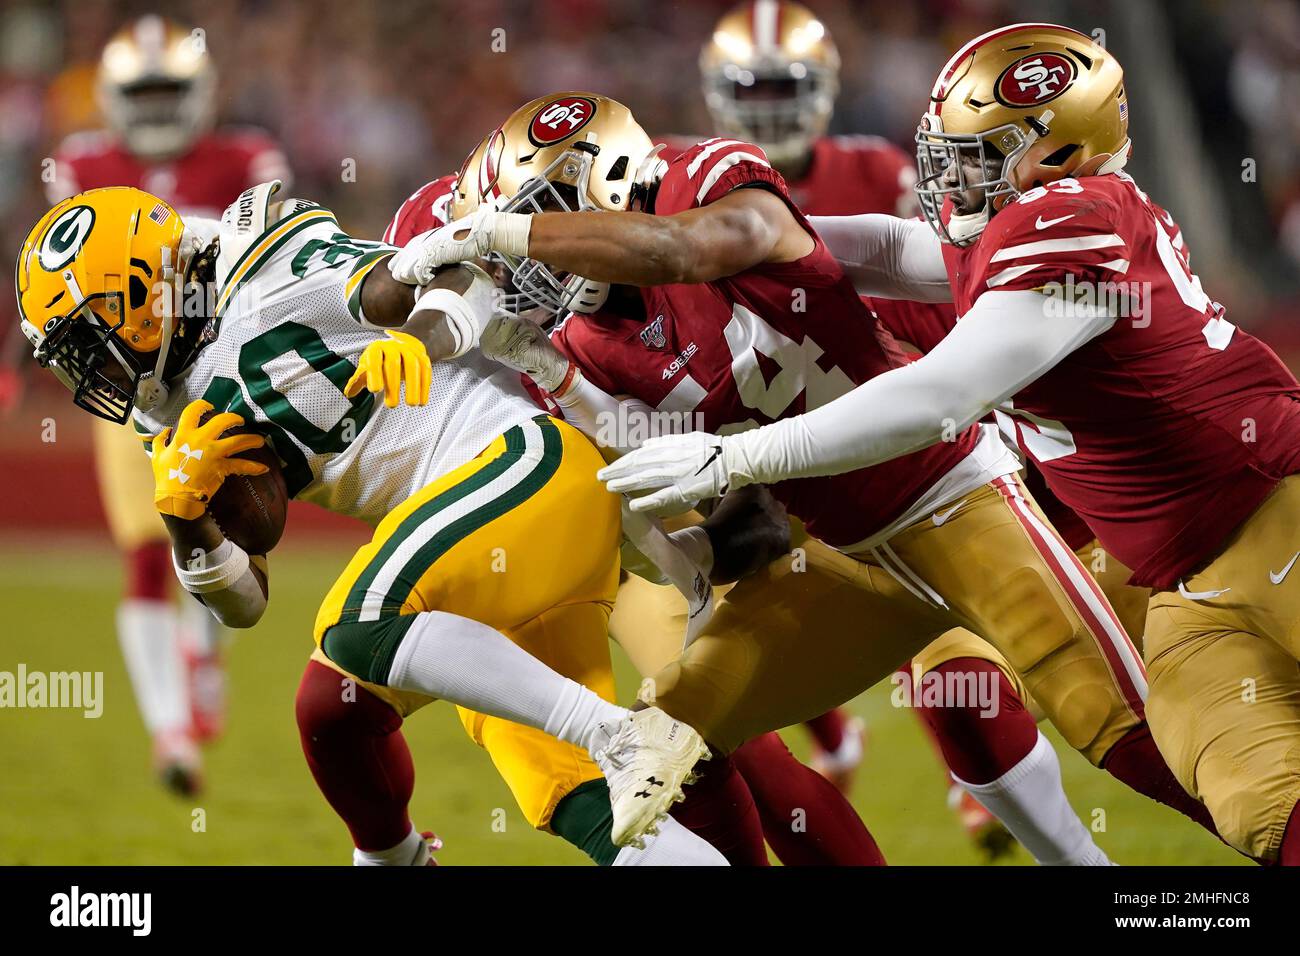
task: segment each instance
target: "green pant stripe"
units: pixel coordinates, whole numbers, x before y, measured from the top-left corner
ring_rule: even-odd
[[[537,465],[515,485],[501,495],[452,523],[436,534],[412,556],[397,577],[394,586],[385,596],[383,607],[400,607],[404,605],[415,585],[428,568],[459,541],[524,503],[548,483],[558,469],[562,451],[561,437],[551,420],[540,422],[543,439],[543,454]]]
[[[523,428],[516,426],[504,434],[506,447],[504,452],[468,478],[442,492],[420,506],[401,522],[361,573],[350,589],[338,622],[358,621],[370,589],[380,572],[413,533],[444,510],[487,486],[515,465],[527,447]],[[497,502],[493,501],[463,517],[436,534],[396,576],[395,585],[385,596],[381,613],[397,613],[405,602],[414,584],[427,566],[459,540],[496,516],[479,517]],[[557,459],[550,467],[542,484],[553,474],[558,462],[560,436],[552,421],[548,417],[544,421],[536,420],[543,434],[544,454],[540,465],[521,480],[520,484],[529,483],[554,453]],[[518,485],[505,493],[504,498],[513,498]],[[446,540],[454,527],[456,537]],[[426,562],[423,569],[417,566],[420,560]],[[432,547],[438,542],[443,542],[439,548]]]

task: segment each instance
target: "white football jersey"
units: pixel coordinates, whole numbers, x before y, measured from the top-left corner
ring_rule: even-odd
[[[519,375],[472,351],[459,359],[434,363],[429,402],[426,406],[386,408],[381,397],[365,391],[350,400],[342,393],[365,347],[385,334],[360,320],[360,282],[394,247],[349,238],[328,209],[300,200],[271,203],[276,183],[247,189],[223,214],[215,290],[217,333],[185,374],[172,382],[166,400],[150,411],[135,410],[134,425],[143,437],[175,425],[183,409],[195,399],[206,399],[219,411],[235,411],[266,437],[282,462],[290,496],[375,524],[418,489],[476,456],[504,431],[541,413],[522,388]]]

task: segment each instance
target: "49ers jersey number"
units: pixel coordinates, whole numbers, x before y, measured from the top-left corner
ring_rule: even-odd
[[[825,371],[817,362],[825,351],[807,335],[798,343],[772,327],[758,315],[737,302],[733,309],[733,317],[723,331],[732,356],[732,372],[742,404],[774,420],[780,418],[799,395],[806,390],[805,409],[810,410],[819,407],[852,390],[854,384],[836,365]],[[760,355],[768,358],[775,367],[775,374],[766,373],[760,365]]]

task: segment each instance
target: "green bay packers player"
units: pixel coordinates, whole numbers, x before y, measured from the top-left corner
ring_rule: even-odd
[[[393,249],[345,235],[330,212],[308,201],[274,201],[274,181],[246,190],[217,223],[183,220],[170,205],[136,188],[107,188],[78,194],[53,207],[32,229],[19,254],[16,272],[21,324],[41,363],[72,391],[77,406],[122,425],[130,418],[152,452],[156,506],[169,530],[178,580],[227,626],[252,627],[267,605],[268,563],[225,538],[206,508],[227,475],[265,472],[267,466],[235,456],[264,443],[274,450],[290,495],[366,521],[377,528],[332,588],[316,618],[316,659],[406,714],[437,697],[451,701],[517,793],[546,792],[552,799],[528,811],[538,826],[567,792],[608,779],[610,812],[593,824],[617,845],[638,844],[662,822],[663,833],[639,854],[679,862],[720,862],[716,851],[664,817],[705,748],[695,731],[658,710],[634,714],[613,705],[605,626],[618,576],[619,505],[594,478],[602,458],[576,429],[538,413],[514,377],[472,351],[492,310],[492,282],[472,269],[458,274],[459,293],[434,282],[419,290],[396,281],[381,267]],[[359,863],[420,860],[418,833],[391,847],[359,847]],[[544,734],[565,741],[567,761],[535,767],[528,759]],[[226,434],[246,422],[254,434]]]

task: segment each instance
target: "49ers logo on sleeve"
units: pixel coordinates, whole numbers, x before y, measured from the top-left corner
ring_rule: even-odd
[[[1040,105],[1055,99],[1067,90],[1076,77],[1076,67],[1070,59],[1056,53],[1038,53],[1023,57],[1004,69],[994,86],[995,96],[1002,105],[1013,107],[1027,107]]]
[[[539,147],[551,145],[574,134],[588,123],[596,113],[596,105],[593,99],[579,96],[561,97],[546,104],[537,112],[529,126],[528,135],[533,144]]]

